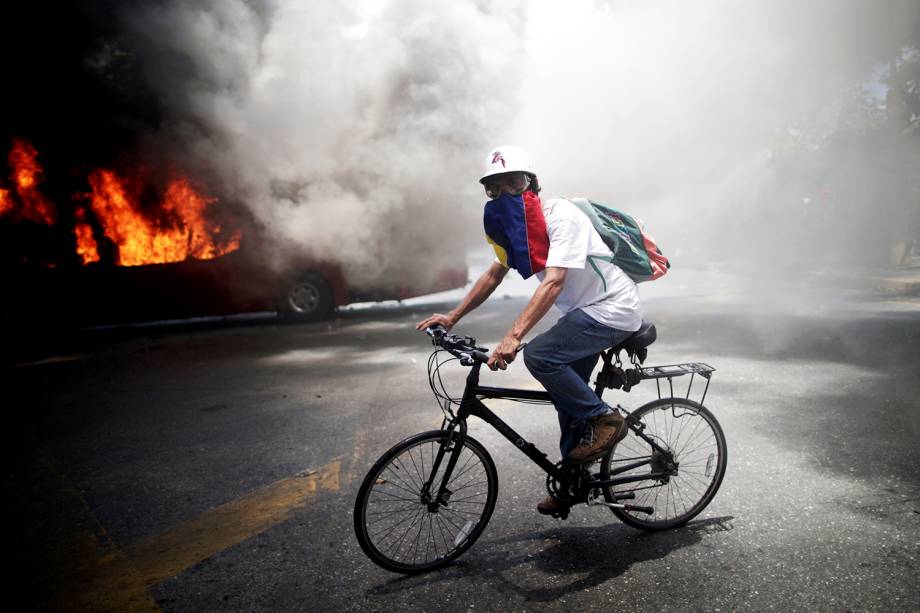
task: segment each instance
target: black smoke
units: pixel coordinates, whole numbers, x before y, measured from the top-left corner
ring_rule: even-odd
[[[31,2],[5,4],[3,20],[6,32],[2,35],[4,107],[0,140],[6,151],[14,137],[24,138],[33,143],[40,152],[47,177],[55,177],[59,181],[81,167],[107,164],[138,147],[140,135],[156,131],[164,119],[164,110],[158,98],[145,84],[141,71],[142,59],[120,33],[117,6],[124,3]],[[63,190],[65,194],[49,194],[53,196],[66,196],[67,188],[53,181],[46,189]]]

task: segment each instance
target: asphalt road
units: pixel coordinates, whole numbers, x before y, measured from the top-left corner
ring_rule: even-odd
[[[706,402],[720,420],[729,442],[728,471],[716,499],[697,519],[677,530],[649,535],[625,526],[603,508],[576,507],[566,522],[540,516],[533,507],[545,494],[542,474],[510,444],[479,421],[470,433],[486,445],[498,465],[500,488],[495,514],[481,539],[451,567],[408,579],[377,568],[363,555],[352,533],[352,504],[362,476],[381,452],[410,434],[439,426],[441,415],[428,390],[425,365],[431,347],[412,325],[439,305],[423,301],[350,309],[330,323],[285,326],[271,317],[89,332],[46,346],[1,371],[8,436],[7,486],[13,505],[14,592],[29,609],[212,611],[349,610],[722,610],[920,611],[920,478],[915,461],[920,435],[920,304],[916,298],[889,298],[825,288],[764,283],[746,287],[720,274],[676,273],[643,289],[647,314],[660,331],[648,363],[704,360],[717,368]],[[527,286],[513,281],[457,328],[493,345],[523,305]],[[503,404],[499,414],[547,453],[556,450],[556,414],[548,407]],[[521,363],[504,373],[486,373],[484,384],[534,386]],[[632,408],[656,396],[654,386],[644,383],[627,395],[616,391],[606,398]],[[460,391],[464,370],[458,366],[448,379]]]

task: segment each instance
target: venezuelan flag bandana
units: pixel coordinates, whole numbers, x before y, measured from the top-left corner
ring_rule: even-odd
[[[549,243],[547,228],[539,196],[530,190],[518,195],[503,194],[498,198],[487,202],[484,211],[484,228],[488,242],[492,245],[498,259],[504,266],[516,269],[524,279],[544,270],[548,253]]]

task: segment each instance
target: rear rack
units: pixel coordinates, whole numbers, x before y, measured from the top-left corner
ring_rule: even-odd
[[[674,387],[673,378],[689,374],[690,378],[684,398],[689,399],[695,376],[698,375],[705,379],[706,383],[701,397],[700,404],[704,403],[712,374],[716,369],[706,363],[698,362],[672,365],[654,366],[639,368],[639,380],[655,379],[659,398],[661,398],[661,379],[667,379],[670,393],[670,397],[674,397]]]
[[[659,398],[662,398],[661,380],[666,378],[670,396],[674,398],[674,378],[689,374],[690,378],[686,391],[683,397],[689,399],[693,388],[694,378],[698,375],[707,380],[701,397],[700,404],[704,403],[712,374],[717,369],[705,363],[696,362],[657,366],[641,367],[634,363],[635,368],[621,369],[618,359],[616,365],[605,359],[605,365],[597,375],[596,390],[598,394],[602,388],[621,389],[627,392],[641,381],[651,379],[655,380]]]
[[[716,368],[704,363],[697,362],[695,363],[685,363],[673,365],[651,366],[638,369],[641,379],[654,379],[669,378],[689,374],[694,375],[698,374],[704,378],[709,379]]]

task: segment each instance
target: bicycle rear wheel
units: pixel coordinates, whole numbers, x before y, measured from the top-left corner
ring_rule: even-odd
[[[436,569],[450,563],[470,547],[482,533],[493,512],[498,490],[497,472],[489,454],[476,440],[466,436],[447,486],[450,496],[446,503],[432,509],[423,496],[423,487],[430,477],[436,456],[447,438],[447,432],[438,430],[419,434],[402,441],[384,454],[369,471],[358,492],[354,512],[354,526],[358,542],[370,559],[387,570],[404,573],[413,573]],[[430,488],[436,494],[448,462],[450,452],[446,451]]]
[[[684,524],[703,510],[715,496],[726,471],[727,447],[722,429],[710,411],[692,400],[677,398],[664,398],[649,403],[636,410],[633,415],[645,425],[644,433],[673,454],[673,460],[677,465],[676,473],[666,478],[606,487],[602,491],[607,502],[616,502],[616,494],[634,493],[635,499],[618,500],[632,505],[654,507],[652,515],[620,509],[611,509],[618,518],[630,526],[649,531],[668,529]],[[645,441],[631,433],[601,460],[601,478],[608,479],[617,467],[644,459],[650,459],[651,463],[613,476],[641,475],[663,470],[667,460]]]

